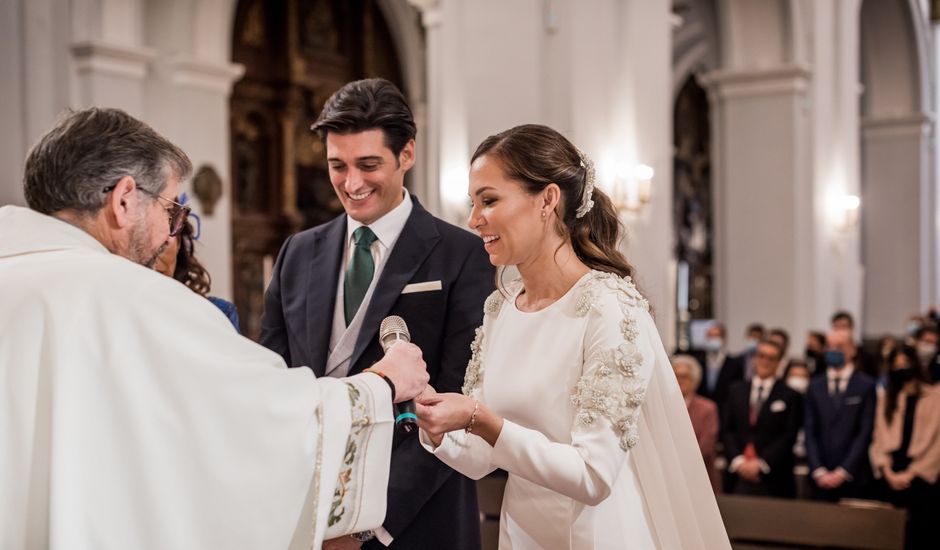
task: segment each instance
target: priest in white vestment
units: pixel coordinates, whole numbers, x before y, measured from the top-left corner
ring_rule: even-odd
[[[315,379],[310,369],[287,369],[280,356],[238,335],[224,315],[207,300],[149,268],[185,215],[174,202],[179,184],[192,170],[187,156],[147,126],[118,110],[92,109],[70,114],[31,151],[23,184],[30,208],[0,207],[0,538],[0,548],[55,549],[318,549],[323,540],[379,526],[384,517],[393,422],[392,403],[418,395],[428,380],[419,349],[397,344],[373,371],[344,379]]]

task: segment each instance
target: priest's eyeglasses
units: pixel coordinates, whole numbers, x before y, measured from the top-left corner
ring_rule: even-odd
[[[191,211],[191,207],[179,203],[170,199],[168,199],[141,187],[135,189],[170,204],[164,208],[168,216],[170,229],[169,236],[173,237],[177,236],[184,226]],[[103,193],[107,194],[116,189],[116,184],[103,189]]]

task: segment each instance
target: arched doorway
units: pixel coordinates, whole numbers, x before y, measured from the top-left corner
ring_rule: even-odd
[[[673,124],[674,148],[673,192],[674,202],[673,216],[677,270],[677,347],[682,350],[690,349],[690,323],[695,320],[713,319],[714,315],[713,300],[713,223],[709,110],[707,93],[690,74],[675,100]]]
[[[325,152],[319,139],[309,129],[327,98],[347,81],[369,77],[382,77],[391,80],[407,94],[394,41],[377,0],[240,0],[236,11],[232,50],[233,61],[245,65],[245,76],[235,84],[231,99],[232,217],[234,299],[241,315],[243,334],[256,340],[259,336],[264,287],[281,244],[291,233],[328,221],[343,211],[328,180]]]

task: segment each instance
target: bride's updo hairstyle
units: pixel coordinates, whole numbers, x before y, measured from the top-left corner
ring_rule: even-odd
[[[483,156],[497,159],[507,177],[519,183],[525,191],[533,195],[541,192],[553,182],[561,189],[561,199],[555,209],[556,217],[555,231],[565,240],[570,242],[578,258],[591,269],[617,274],[622,277],[633,276],[633,268],[618,249],[620,223],[615,209],[609,197],[599,189],[594,188],[592,163],[567,138],[547,126],[530,124],[518,126],[489,137],[480,144],[474,153],[470,163]]]

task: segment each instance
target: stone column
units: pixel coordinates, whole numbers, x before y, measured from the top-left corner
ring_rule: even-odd
[[[801,66],[781,66],[777,68],[712,72],[703,79],[710,96],[713,134],[713,177],[715,224],[715,296],[716,316],[727,323],[732,349],[742,344],[745,326],[754,320],[793,330],[802,326],[813,284],[813,238],[811,227],[803,227],[814,208],[807,155],[808,134],[806,100],[809,72]]]
[[[934,281],[931,260],[935,255],[930,247],[937,241],[929,233],[934,230],[932,201],[934,197],[930,185],[929,120],[922,115],[889,119],[865,120],[862,126],[863,151],[862,214],[862,254],[865,261],[864,324],[867,335],[894,333],[904,326],[908,316],[929,306]]]
[[[167,118],[155,117],[155,121],[164,121],[166,135],[185,150],[190,157],[196,171],[204,166],[211,167],[220,176],[223,186],[222,197],[217,201],[212,216],[207,214],[201,202],[196,198],[191,181],[183,187],[190,197],[190,204],[200,217],[202,233],[198,250],[199,258],[212,275],[212,294],[227,299],[232,299],[231,190],[230,131],[229,99],[233,84],[243,73],[243,67],[236,64],[195,58],[188,55],[177,55],[168,59],[160,71],[167,91],[166,95],[150,97],[151,111],[165,113]]]

